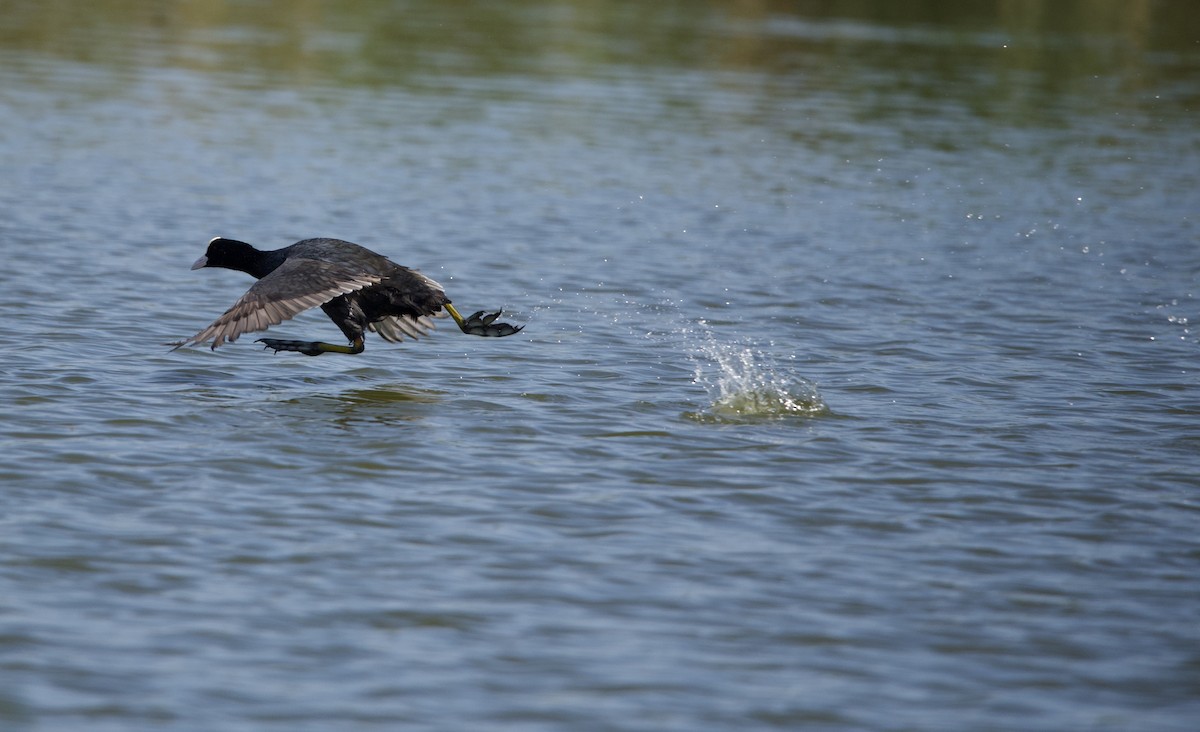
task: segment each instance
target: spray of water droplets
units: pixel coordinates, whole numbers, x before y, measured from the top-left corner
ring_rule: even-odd
[[[758,349],[735,343],[721,342],[708,331],[693,340],[694,350],[691,355],[695,370],[694,382],[708,391],[710,403],[706,412],[694,416],[700,419],[716,421],[729,421],[819,416],[831,413],[813,383],[798,375],[790,364],[778,360]]]

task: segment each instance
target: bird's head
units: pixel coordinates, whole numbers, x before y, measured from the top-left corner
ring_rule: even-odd
[[[216,237],[209,241],[205,255],[197,259],[190,268],[194,270],[207,267],[220,267],[243,271],[248,271],[259,252],[248,243],[221,237]]]

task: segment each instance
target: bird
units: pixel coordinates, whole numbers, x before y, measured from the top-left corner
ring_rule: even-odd
[[[211,342],[212,351],[245,333],[263,331],[311,308],[320,307],[348,339],[349,345],[286,339],[260,338],[266,349],[316,356],[328,353],[359,354],[365,350],[365,333],[371,330],[390,343],[428,335],[434,326],[433,319],[449,315],[465,334],[488,337],[504,337],[520,332],[524,327],[496,321],[502,312],[487,314],[482,310],[464,318],[455,308],[439,283],[415,270],[395,263],[385,256],[348,241],[331,238],[309,238],[280,249],[265,251],[239,240],[217,237],[209,240],[206,251],[192,266],[192,270],[214,267],[237,270],[254,276],[258,281],[221,316],[190,338],[173,344],[174,349]]]

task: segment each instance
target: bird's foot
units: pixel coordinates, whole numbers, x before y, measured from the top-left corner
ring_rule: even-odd
[[[466,318],[460,326],[462,332],[473,335],[487,337],[500,337],[512,335],[522,330],[524,326],[514,326],[510,324],[501,322],[494,322],[501,315],[501,311],[485,315],[484,311],[478,311]]]
[[[502,311],[485,315],[485,311],[477,311],[465,319],[448,303],[445,307],[455,320],[461,331],[467,334],[485,337],[502,337],[512,335],[522,330],[524,326],[514,326],[510,324],[501,322],[495,322],[500,315]]]
[[[339,353],[354,354],[361,353],[364,349],[363,338],[358,338],[349,346],[344,346],[315,341],[306,341],[279,339],[262,338],[256,341],[265,344],[265,348],[273,349],[277,353],[285,351],[296,352],[309,356],[318,356],[324,353]]]

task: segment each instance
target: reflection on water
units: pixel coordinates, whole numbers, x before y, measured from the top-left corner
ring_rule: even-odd
[[[524,0],[500,5],[483,1],[395,3],[385,0],[327,3],[185,1],[164,5],[103,0],[69,9],[54,3],[19,3],[8,6],[0,26],[0,47],[7,53],[37,51],[80,62],[123,68],[167,66],[231,74],[249,84],[308,83],[428,86],[430,93],[439,90],[429,76],[515,76],[569,77],[652,67],[753,70],[795,91],[823,87],[849,69],[828,60],[850,52],[869,64],[897,55],[927,57],[924,71],[965,83],[977,82],[969,68],[985,64],[993,67],[1002,86],[1006,75],[1036,72],[1054,84],[1087,85],[1087,74],[1118,71],[1124,84],[1146,84],[1155,71],[1146,52],[1191,51],[1200,10],[1193,3],[1144,0],[998,0],[994,3],[786,2],[671,2],[657,3]],[[1027,87],[1025,79],[1014,75],[1011,86]],[[787,80],[796,71],[805,78]]]
[[[273,403],[272,409],[277,410],[280,419],[316,420],[346,427],[363,423],[389,424],[419,421],[429,413],[431,405],[437,405],[442,395],[435,390],[415,388],[408,385],[391,385],[381,384],[367,388],[351,388],[332,394],[289,396]]]

